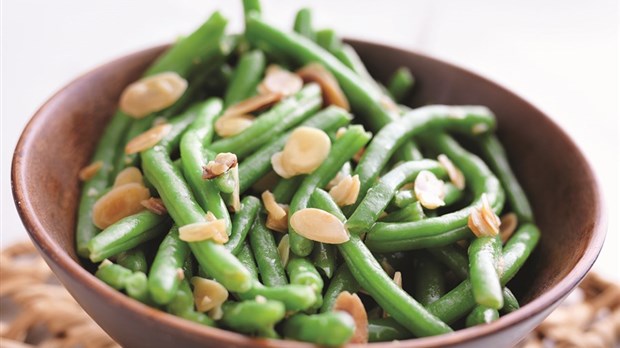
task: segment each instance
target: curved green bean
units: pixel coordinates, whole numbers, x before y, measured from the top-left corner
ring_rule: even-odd
[[[256,93],[256,88],[260,81],[264,72],[266,63],[266,58],[262,51],[254,50],[242,54],[232,76],[232,78],[227,88],[224,98],[224,102],[226,106],[229,106],[246,99],[250,97]]]
[[[227,302],[222,305],[223,314],[221,321],[224,325],[238,332],[250,334],[255,333],[266,333],[270,335],[274,330],[274,325],[283,319],[286,313],[284,305],[280,301],[267,300],[263,301],[253,300],[248,300],[240,302]]]
[[[259,199],[253,196],[246,196],[241,201],[241,208],[233,217],[231,234],[228,241],[224,246],[235,255],[237,255],[243,246],[243,244],[256,218],[261,207],[261,203]]]
[[[178,228],[175,224],[171,229],[160,245],[152,264],[151,271],[149,272],[148,283],[149,290],[152,298],[157,304],[167,304],[173,299],[183,278],[179,272],[183,270],[183,266],[190,254],[190,250],[187,243],[179,239],[179,233]]]
[[[355,323],[352,317],[348,313],[340,311],[310,315],[302,314],[297,314],[284,321],[282,328],[284,337],[300,341],[309,342],[320,345],[331,346],[340,346],[348,342],[353,335],[355,328]]]

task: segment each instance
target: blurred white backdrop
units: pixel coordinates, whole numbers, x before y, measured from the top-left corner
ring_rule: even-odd
[[[614,0],[580,1],[529,0],[511,1],[476,0],[470,1],[428,0],[402,1],[321,0],[309,1],[263,0],[264,16],[283,27],[290,27],[296,10],[304,5],[314,7],[316,28],[332,27],[344,36],[368,39],[413,49],[471,69],[511,89],[546,112],[570,134],[589,158],[599,176],[608,207],[609,229],[606,244],[595,268],[607,275],[620,280],[620,236],[618,220],[619,207],[618,78],[618,2]],[[113,58],[143,48],[172,40],[196,27],[215,9],[220,9],[231,21],[230,30],[239,31],[242,26],[240,1],[220,0],[205,1],[197,0],[118,0],[96,1],[64,0],[47,1],[25,0],[2,0],[1,145],[1,246],[27,237],[14,207],[10,190],[10,160],[19,135],[32,113],[54,92],[77,75]]]

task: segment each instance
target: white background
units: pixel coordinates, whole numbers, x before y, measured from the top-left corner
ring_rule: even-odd
[[[568,131],[590,159],[600,179],[608,207],[609,231],[605,247],[595,268],[620,280],[620,241],[618,229],[618,152],[618,2],[614,0],[584,1],[580,0],[460,1],[435,0],[401,1],[389,0],[373,1],[336,0],[307,1],[263,1],[265,17],[282,27],[290,27],[297,7],[308,6],[314,7],[316,27],[333,27],[346,36],[368,39],[414,49],[469,68],[508,87],[546,112]],[[27,237],[14,207],[10,190],[10,160],[20,132],[31,115],[51,94],[77,75],[113,58],[143,48],[172,40],[196,27],[215,9],[220,9],[231,21],[231,28],[238,31],[242,26],[240,1],[170,0],[166,1],[134,0],[85,1],[81,0],[4,0],[2,4],[2,96],[1,185],[1,246]]]

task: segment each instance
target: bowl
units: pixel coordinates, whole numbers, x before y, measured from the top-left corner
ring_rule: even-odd
[[[593,264],[603,244],[605,228],[602,200],[594,173],[583,155],[567,135],[542,112],[516,95],[492,82],[463,69],[418,53],[369,42],[349,40],[359,53],[373,75],[383,81],[399,66],[409,67],[416,76],[415,92],[407,104],[417,106],[431,103],[487,105],[498,117],[498,135],[505,146],[516,174],[530,198],[542,235],[541,242],[522,270],[510,285],[523,305],[518,311],[509,314],[492,323],[462,330],[447,335],[402,341],[404,347],[508,347],[514,345],[541,322],[581,281]],[[74,233],[80,189],[78,171],[88,163],[99,137],[115,109],[120,94],[125,86],[139,77],[141,73],[167,46],[159,46],[128,55],[101,66],[77,78],[54,95],[35,113],[22,134],[15,151],[12,166],[12,185],[15,203],[22,220],[32,239],[54,273],[90,316],[119,343],[126,347],[195,347],[208,345],[242,347],[258,346],[291,347],[310,346],[304,343],[251,338],[232,332],[201,326],[149,307],[131,299],[101,282],[84,268],[75,252]],[[392,343],[376,343],[375,347],[392,347]]]

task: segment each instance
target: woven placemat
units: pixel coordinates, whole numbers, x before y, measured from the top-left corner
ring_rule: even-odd
[[[79,306],[61,284],[57,282],[52,273],[30,242],[22,242],[0,251],[0,348],[51,347],[70,347],[103,348],[119,347]],[[518,346],[527,348],[544,347],[616,347],[620,341],[620,285],[604,279],[595,273],[590,273],[580,285],[580,289],[574,292],[564,304],[553,313]]]

